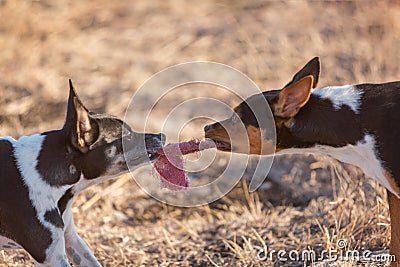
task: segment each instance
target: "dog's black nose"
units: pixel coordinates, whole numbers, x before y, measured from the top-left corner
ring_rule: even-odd
[[[206,132],[212,128],[212,124],[208,124],[210,125],[206,125],[204,128],[204,132]]]

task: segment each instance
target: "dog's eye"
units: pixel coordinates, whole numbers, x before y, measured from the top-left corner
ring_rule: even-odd
[[[113,147],[108,148],[105,152],[107,156],[107,157],[111,158],[114,157],[117,151],[117,150],[115,146],[111,146]]]
[[[128,141],[131,141],[133,137],[133,136],[134,135],[129,132],[125,132],[127,133],[123,133],[122,138]]]
[[[69,171],[71,175],[75,174],[77,170],[75,166],[72,164],[69,166]]]
[[[122,130],[122,138],[127,139],[131,139],[132,133],[131,131],[124,127]]]

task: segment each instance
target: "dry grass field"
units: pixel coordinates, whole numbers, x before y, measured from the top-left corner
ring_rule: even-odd
[[[18,137],[61,127],[65,116],[68,87],[68,78],[72,78],[81,97],[89,108],[122,117],[133,93],[153,74],[167,67],[187,61],[204,60],[227,64],[245,73],[264,90],[279,88],[291,79],[293,73],[311,58],[318,55],[323,63],[320,86],[400,80],[400,5],[398,1],[237,1],[220,0],[188,1],[179,0],[142,1],[0,0],[0,135]],[[279,261],[276,256],[263,262],[257,259],[258,248],[267,245],[269,250],[314,250],[318,253],[336,248],[338,239],[346,239],[346,249],[369,250],[378,253],[388,249],[390,238],[388,207],[385,190],[355,167],[317,156],[295,155],[277,158],[270,173],[261,188],[250,194],[247,189],[249,177],[245,177],[228,195],[211,204],[194,208],[179,208],[163,204],[146,195],[128,175],[88,189],[79,196],[73,208],[78,231],[104,266],[383,266],[377,263],[346,261],[339,262]],[[29,256],[21,251],[0,251],[0,266],[33,266]],[[186,132],[182,139],[201,138],[202,125],[197,131]],[[207,170],[211,177],[214,170]]]

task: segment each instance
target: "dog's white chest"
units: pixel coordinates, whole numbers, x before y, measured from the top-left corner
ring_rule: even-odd
[[[10,239],[3,236],[0,236],[0,250],[17,249],[21,249],[22,247],[14,241]]]
[[[298,149],[288,149],[282,150],[282,153],[277,154],[297,153],[301,152],[305,153],[320,154],[326,155],[345,163],[351,164],[360,167],[364,171],[366,175],[376,180],[397,196],[400,197],[397,190],[392,185],[385,175],[385,171],[380,161],[377,156],[375,146],[375,138],[370,135],[366,135],[363,140],[354,145],[349,145],[337,148],[328,146],[318,145],[312,148]]]

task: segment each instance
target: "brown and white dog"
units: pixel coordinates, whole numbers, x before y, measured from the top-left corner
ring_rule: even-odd
[[[400,82],[394,82],[379,84],[365,84],[338,86],[334,86],[316,89],[320,72],[320,65],[319,58],[315,57],[296,73],[291,81],[280,90],[267,91],[250,97],[237,106],[232,117],[223,121],[208,125],[204,129],[206,138],[227,144],[233,152],[252,154],[291,153],[318,153],[330,156],[340,161],[358,166],[369,176],[380,182],[388,191],[391,222],[391,236],[390,253],[396,256],[396,262],[400,262],[400,154],[400,147],[398,139],[400,135],[400,129],[395,122],[400,119]],[[275,122],[276,139],[269,139],[271,129],[265,129],[266,123],[260,123],[253,112],[254,105],[258,108],[265,103],[272,112],[271,120]],[[238,127],[244,124],[249,146],[244,146],[243,136],[236,134]],[[267,116],[261,120],[268,120]],[[397,266],[395,262],[391,266]]]
[[[70,266],[68,259],[76,266],[101,266],[87,245],[78,234],[75,228],[72,211],[72,204],[77,194],[88,187],[124,173],[128,172],[128,166],[133,169],[149,162],[159,156],[157,152],[164,144],[165,136],[161,134],[137,133],[121,120],[110,115],[90,113],[78,97],[70,80],[70,91],[66,121],[62,129],[29,136],[24,136],[16,140],[10,137],[0,138],[0,249],[25,249],[32,257],[36,266],[47,267],[65,267]]]

